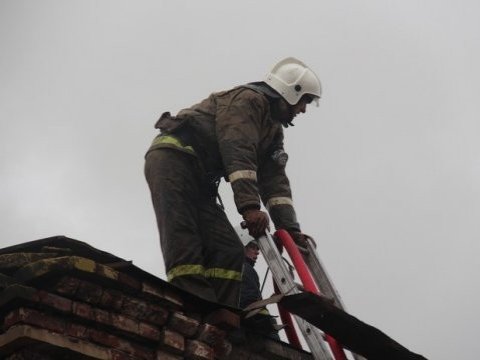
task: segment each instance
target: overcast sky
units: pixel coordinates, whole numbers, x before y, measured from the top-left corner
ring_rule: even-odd
[[[308,108],[308,113],[296,118],[296,126],[286,130],[286,145],[290,158],[287,169],[291,180],[296,208],[303,231],[317,238],[318,250],[351,314],[379,328],[410,349],[434,360],[479,358],[480,238],[480,122],[480,2],[472,0],[334,1],[186,1],[0,0],[0,247],[62,234],[132,261],[138,266],[163,278],[164,271],[150,195],[143,176],[143,156],[156,132],[153,125],[161,112],[179,110],[201,100],[211,92],[262,79],[273,64],[285,56],[296,56],[312,67],[321,78],[325,91],[319,108]],[[223,185],[221,190],[231,221],[237,224],[240,218],[232,204],[230,187]]]

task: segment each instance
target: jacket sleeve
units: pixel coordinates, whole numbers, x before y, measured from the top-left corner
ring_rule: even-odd
[[[283,132],[279,130],[272,148],[272,150],[262,162],[258,172],[259,191],[263,202],[268,211],[276,229],[283,229],[293,231],[300,231],[300,226],[297,220],[295,211],[293,204],[291,190],[289,180],[286,174],[285,165],[280,164],[271,157],[274,150],[283,150]]]
[[[219,102],[217,106],[216,123],[216,130],[219,147],[227,177],[231,184],[237,209],[241,213],[248,208],[255,208],[260,209],[260,201],[257,180],[257,153],[261,130],[261,123],[266,110],[265,105],[258,96],[252,95],[244,92]]]

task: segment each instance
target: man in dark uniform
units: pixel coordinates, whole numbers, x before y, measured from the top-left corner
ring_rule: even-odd
[[[164,112],[155,126],[162,131],[154,140],[146,155],[145,174],[151,193],[157,221],[168,281],[208,300],[232,306],[238,306],[244,249],[222,208],[216,202],[218,183],[223,176],[231,184],[237,209],[246,222],[250,234],[255,237],[261,236],[269,226],[269,216],[261,209],[260,198],[267,209],[276,228],[287,229],[298,244],[302,245],[306,240],[300,229],[293,206],[289,182],[285,172],[286,155],[283,149],[283,127],[288,127],[296,115],[305,112],[307,104],[318,100],[321,95],[321,85],[317,75],[302,62],[294,58],[286,58],[275,65],[263,81],[236,87],[230,90],[214,93],[200,103],[181,111],[175,116]]]
[[[242,281],[241,286],[239,308],[244,309],[251,304],[262,300],[262,290],[260,286],[259,276],[254,267],[260,252],[257,240],[249,235],[244,229],[237,227],[236,230],[242,243],[244,246],[244,252],[245,256],[244,265],[242,273]],[[245,324],[249,327],[262,334],[264,334],[276,340],[280,340],[275,319],[270,314],[267,308],[264,307],[255,315],[244,320]]]

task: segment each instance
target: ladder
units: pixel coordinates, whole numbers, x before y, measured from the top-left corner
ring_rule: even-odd
[[[265,236],[258,238],[258,245],[271,271],[276,287],[282,295],[291,295],[300,293],[304,290],[318,294],[330,298],[338,308],[344,309],[343,303],[340,297],[316,252],[313,242],[309,240],[307,249],[308,253],[302,254],[286,230],[278,230],[275,234],[283,246],[287,251],[294,265],[303,284],[303,290],[299,285],[295,283],[294,276],[280,253],[278,248],[270,233],[266,231]],[[317,328],[308,323],[306,320],[298,316],[294,316],[296,322],[315,360],[346,360],[347,358],[343,349],[337,341],[328,335],[324,334]],[[361,360],[364,358],[352,353],[354,360]]]

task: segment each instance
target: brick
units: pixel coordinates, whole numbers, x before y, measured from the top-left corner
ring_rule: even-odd
[[[179,356],[167,353],[161,350],[157,350],[156,356],[156,360],[180,360],[185,359],[181,356]]]
[[[86,338],[87,336],[87,328],[84,326],[79,324],[73,323],[67,323],[65,333],[70,336],[78,338]]]
[[[35,310],[26,308],[20,308],[11,312],[5,317],[4,322],[4,330],[5,330],[16,324],[20,323],[32,325],[59,333],[63,333],[65,329],[65,322],[61,319],[54,317],[49,316]]]
[[[224,331],[217,327],[207,323],[206,324],[202,324],[199,329],[199,332],[196,339],[205,343],[212,346],[223,341],[225,339],[226,335],[225,331]]]
[[[213,347],[215,358],[220,360],[227,359],[228,359],[230,355],[232,352],[233,347],[231,343],[227,340],[223,340],[215,344]]]
[[[25,322],[29,324],[35,325],[39,327],[59,333],[64,333],[65,329],[65,320],[57,318],[48,316],[40,312],[34,310],[28,309],[27,314],[26,312]]]
[[[112,360],[132,360],[131,356],[130,356],[127,354],[120,351],[112,350],[110,350],[110,355],[108,358]]]
[[[202,322],[203,318],[202,314],[196,312],[184,311],[183,314],[195,320],[196,320],[200,323]]]
[[[179,295],[174,292],[167,289],[164,289],[163,296],[165,301],[175,306],[178,306],[183,307],[184,304],[182,299]]]
[[[185,349],[185,340],[183,336],[179,333],[170,330],[165,328],[161,332],[160,339],[160,343],[163,350],[171,352],[175,354],[182,354]]]
[[[160,337],[160,331],[155,327],[151,325],[141,322],[140,322],[138,326],[138,330],[139,334],[140,335],[145,338],[156,341],[159,341]]]
[[[111,317],[112,325],[121,330],[123,330],[129,332],[138,334],[138,330],[139,322],[135,320],[129,318],[122,315],[115,314],[111,314]]]
[[[142,292],[145,292],[143,293],[162,299],[163,297],[163,289],[157,287],[147,282],[143,282],[142,285]]]
[[[61,278],[59,282],[55,285],[55,289],[58,293],[69,296],[74,297],[78,288],[80,281],[79,279],[67,276]]]
[[[11,254],[4,254],[0,255],[0,270],[9,270],[21,267],[36,261],[48,258],[56,257],[56,254],[46,253],[13,253]]]
[[[59,258],[45,259],[36,261],[28,264],[24,266],[19,269],[14,273],[14,277],[21,282],[25,282],[30,280],[36,278],[40,277],[50,272],[55,270],[60,271],[69,269],[69,257],[61,257]]]
[[[3,329],[4,331],[11,327],[12,326],[22,321],[22,316],[20,310],[21,309],[17,309],[13,311],[12,311],[5,316],[4,318],[3,325]]]
[[[95,329],[88,329],[88,335],[91,341],[95,342],[104,346],[106,346],[133,357],[143,359],[154,359],[155,356],[154,351],[148,349],[133,342],[117,336]]]
[[[147,317],[146,319],[141,319],[143,320],[147,320],[147,321],[156,325],[164,325],[167,321],[169,314],[169,312],[165,309],[159,306],[154,305],[150,305],[148,310]]]
[[[125,351],[125,347],[121,349],[120,348],[120,344],[121,340],[117,337],[115,336],[99,330],[91,328],[89,328],[87,332],[88,336],[89,339],[94,342],[113,348],[119,349],[123,351]],[[130,348],[127,349],[130,350]]]
[[[147,317],[148,309],[148,304],[144,301],[129,297],[125,297],[121,308],[121,312],[131,317],[138,319],[144,319]]]
[[[9,329],[6,333],[0,335],[0,343],[8,342],[13,345],[21,345],[33,350],[39,349],[44,353],[52,354],[53,359],[71,359],[73,354],[77,353],[81,356],[75,356],[75,358],[102,359],[109,359],[109,349],[103,346],[99,346],[90,341],[68,336],[63,333],[57,333],[49,330],[41,329],[36,326],[23,325],[19,325]],[[42,343],[40,347],[33,346],[38,342]]]
[[[68,269],[74,269],[89,273],[95,273],[96,266],[97,266],[96,262],[90,259],[85,258],[77,256],[71,256],[67,258],[68,260]]]
[[[212,348],[206,344],[196,340],[187,340],[186,349],[186,353],[185,351],[186,358],[193,360],[214,360],[214,352]]]
[[[178,332],[187,337],[192,337],[197,331],[200,323],[196,320],[188,317],[180,313],[176,312],[172,313],[168,323],[169,328],[173,330]]]
[[[85,281],[80,281],[80,283],[76,293],[76,297],[81,300],[91,304],[95,305],[99,303],[102,296],[103,290],[101,286]]]
[[[131,344],[133,347],[134,351],[132,355],[135,359],[140,358],[140,359],[151,360],[155,359],[156,354],[154,350],[151,350],[144,347],[138,346],[132,343]]]
[[[116,314],[111,313],[107,311],[95,308],[96,309],[92,309],[93,313],[94,320],[99,323],[117,328],[117,329],[138,335],[150,340],[159,341],[160,337],[160,333],[159,329],[154,326],[150,325],[146,323],[135,320],[122,315]]]
[[[107,311],[96,308],[93,310],[94,319],[99,323],[110,325],[112,322],[111,317],[111,313]]]
[[[49,293],[45,291],[39,291],[37,295],[40,302],[44,304],[54,308],[60,312],[69,313],[72,311],[72,301],[69,299],[53,294]]]
[[[104,277],[114,281],[118,281],[119,273],[119,272],[114,269],[110,267],[105,265],[97,264],[96,271],[96,273],[102,277]]]
[[[28,300],[32,302],[39,302],[38,293],[36,289],[18,284],[14,284],[7,287],[1,292],[0,301],[0,307],[10,302],[15,303],[20,299],[24,299]]]
[[[76,315],[85,319],[91,320],[95,320],[95,319],[92,307],[90,305],[78,302],[73,302],[72,305],[72,313]]]
[[[118,273],[118,281],[124,285],[125,285],[135,290],[136,291],[140,291],[142,288],[142,283],[134,278],[122,273]]]
[[[111,348],[130,355],[136,358],[145,359],[154,359],[155,355],[154,351],[147,348],[139,345],[134,342],[118,336],[110,334],[106,332],[95,329],[89,329],[89,338],[93,341],[97,343]]]
[[[99,302],[99,305],[106,308],[112,308],[115,310],[120,311],[123,302],[125,297],[120,291],[108,289],[104,289],[101,298]]]
[[[181,309],[184,305],[183,301],[180,296],[172,292],[167,289],[159,287],[147,282],[142,282],[142,292],[146,295],[154,298],[159,299],[165,304],[174,309]]]
[[[165,324],[168,318],[169,312],[164,308],[154,304],[149,303],[145,301],[125,296],[123,302],[119,311],[133,318],[146,321],[157,325],[161,325]]]
[[[228,310],[224,309],[218,309],[211,313],[206,316],[205,321],[206,322],[212,325],[214,325],[224,330],[228,331],[240,328],[240,316]]]

